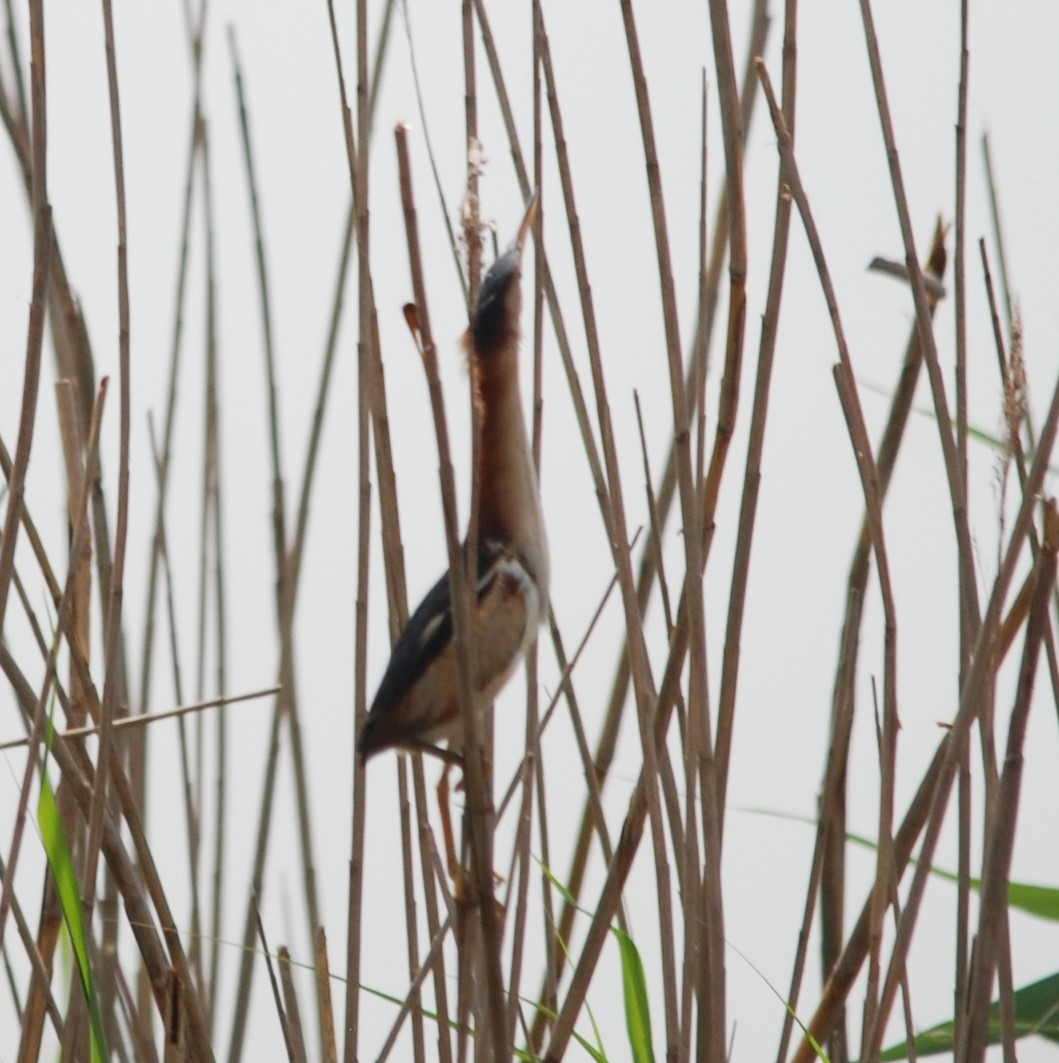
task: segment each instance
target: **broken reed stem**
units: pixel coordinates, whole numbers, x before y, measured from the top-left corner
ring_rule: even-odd
[[[322,926],[315,930],[314,974],[317,984],[317,995],[320,1002],[321,1020],[324,1034],[321,1046],[321,1057],[325,1063],[338,1063],[338,1055],[331,992],[331,979],[325,931]]]
[[[290,953],[286,946],[281,945],[278,950],[277,960],[279,968],[284,1007],[292,1048],[292,1060],[296,1063],[307,1063],[308,1058],[303,1033],[299,1007],[293,979]]]

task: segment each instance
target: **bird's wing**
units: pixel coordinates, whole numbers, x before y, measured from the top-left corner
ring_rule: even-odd
[[[370,709],[372,715],[391,711],[419,680],[452,641],[454,628],[449,573],[445,572],[425,597],[398,638],[386,670]],[[506,552],[500,545],[484,539],[479,546],[476,598],[480,604],[488,595],[501,575]]]

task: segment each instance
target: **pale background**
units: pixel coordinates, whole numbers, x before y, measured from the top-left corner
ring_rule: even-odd
[[[748,813],[753,807],[812,817],[821,778],[844,585],[863,498],[830,372],[837,351],[798,219],[793,222],[746,616],[724,861],[729,1013],[736,1061],[772,1059],[784,1010],[764,980],[786,993],[813,839],[809,826]],[[231,691],[261,688],[276,680],[271,505],[257,289],[226,26],[236,27],[249,103],[272,287],[288,505],[296,498],[348,199],[348,176],[325,4],[211,3],[203,80],[216,192]],[[668,445],[669,394],[642,149],[618,4],[545,4],[599,323],[630,529],[647,522],[631,392],[640,391],[656,477]],[[990,236],[978,140],[989,130],[1014,286],[1024,315],[1032,410],[1041,419],[1059,367],[1059,217],[1053,191],[1059,160],[1052,85],[1059,7],[1043,1],[972,7],[967,228],[971,423],[999,431],[998,377],[977,257],[977,237]],[[878,438],[890,390],[912,321],[911,295],[900,283],[865,271],[872,256],[903,257],[856,4],[828,1],[801,5],[797,154],[830,266],[873,440]],[[145,414],[161,417],[173,315],[178,230],[191,102],[190,68],[180,4],[118,5],[115,14],[126,155],[133,366],[133,513],[125,599],[130,631],[140,631],[154,497]],[[411,294],[396,178],[393,125],[409,121],[432,319],[441,359],[463,515],[468,487],[467,384],[457,340],[467,321],[429,176],[402,21],[397,18],[372,141],[372,253],[411,599],[418,600],[446,563],[425,380],[399,311]],[[314,812],[317,873],[334,970],[343,973],[351,799],[356,438],[355,275],[352,271],[298,602],[298,676]],[[899,620],[899,814],[956,706],[955,552],[949,503],[933,419],[913,416],[886,508]],[[116,231],[101,17],[96,6],[53,1],[47,7],[50,196],[68,270],[87,315],[99,372],[117,377]],[[707,11],[703,3],[638,4],[637,13],[659,144],[685,350],[695,325],[700,77],[709,81],[711,205],[724,170]],[[952,220],[960,5],[903,1],[876,4],[877,27],[917,244],[924,254],[937,214]],[[551,331],[546,333],[542,494],[552,547],[554,609],[569,647],[578,642],[610,577],[610,559]],[[707,577],[711,694],[716,688],[771,235],[777,161],[775,137],[760,99],[745,151],[750,245],[746,354],[740,416]],[[200,225],[194,237],[177,452],[167,513],[186,674],[192,674],[201,439],[203,248]],[[370,770],[364,983],[402,997],[407,986],[393,766],[381,757]],[[409,4],[428,125],[450,214],[455,217],[464,178],[463,83],[458,4]],[[9,149],[0,149],[3,253],[0,257],[0,432],[14,443],[31,275],[31,226]],[[225,985],[233,988],[271,708],[261,704],[229,709],[236,748],[227,772],[236,807],[229,826]],[[1045,694],[1031,717],[1013,879],[1054,885],[1057,729]],[[916,1022],[922,1028],[950,1016],[955,887],[930,885],[910,971]],[[300,901],[290,761],[283,757],[263,911],[272,938],[308,961]],[[849,828],[874,836],[877,781],[869,677],[881,674],[881,626],[874,582],[864,630]],[[479,51],[480,134],[489,161],[482,184],[483,211],[508,241],[522,207],[483,54]],[[563,877],[584,787],[562,712],[544,742],[556,874]],[[27,500],[58,559],[65,534],[48,360]],[[490,5],[525,151],[532,131],[529,5]],[[585,386],[590,384],[556,173],[548,151],[543,190],[545,234]],[[591,737],[604,709],[622,623],[615,598],[575,674]],[[999,510],[993,452],[972,446],[970,492],[981,586],[995,572]],[[151,831],[182,831],[173,726],[152,730]],[[1012,925],[1016,986],[1055,972],[1059,930],[1015,914]],[[656,968],[652,862],[645,844],[627,892],[631,929],[650,972]],[[613,1060],[627,1054],[616,954],[602,964],[589,997]],[[280,1036],[263,967],[257,973],[247,1059],[280,1059]],[[640,766],[636,729],[627,725],[605,797],[616,830]],[[378,539],[374,540],[368,691],[373,691],[389,653]],[[497,777],[506,780],[522,737],[522,682],[514,682],[501,701]],[[364,997],[363,1057],[370,1059],[393,1019],[393,1006]],[[875,874],[872,854],[851,854],[851,911]],[[11,753],[0,813],[6,838],[23,760]],[[937,315],[938,352],[949,367],[954,353],[952,300]],[[778,85],[783,11],[777,3],[765,59]],[[0,1060],[12,1059],[16,1042],[7,994],[0,1005]],[[355,81],[352,13],[345,4],[340,23],[350,91]],[[743,64],[749,5],[731,4],[738,68]],[[169,669],[158,651],[154,707],[173,703]],[[106,420],[106,468],[116,469],[117,387]],[[666,648],[656,603],[648,639],[659,672]],[[34,897],[40,857],[27,850],[20,889]],[[550,646],[541,653],[540,682],[550,693],[559,674]],[[163,868],[179,912],[187,868]],[[1056,1058],[1046,1043],[1021,1043],[1023,1061]],[[0,697],[4,736],[19,729],[6,691]],[[652,995],[656,1051],[662,1050],[661,991]],[[665,538],[676,571],[681,531],[672,522]],[[954,834],[947,836],[938,862],[955,866]],[[709,376],[711,432],[720,373]],[[536,993],[538,976],[530,960],[524,991]]]

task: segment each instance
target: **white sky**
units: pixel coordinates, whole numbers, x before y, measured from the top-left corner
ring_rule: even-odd
[[[813,839],[810,827],[747,813],[752,807],[811,817],[820,783],[846,573],[863,501],[830,371],[838,357],[814,268],[797,218],[791,240],[747,607],[724,859],[730,1019],[736,1061],[771,1059],[784,1012],[761,976],[786,993]],[[261,688],[275,681],[270,489],[257,288],[226,27],[236,28],[250,110],[273,300],[288,507],[297,497],[348,198],[348,175],[325,5],[216,2],[210,5],[203,84],[215,179],[231,691]],[[654,475],[659,477],[671,414],[642,150],[618,4],[545,4],[599,324],[630,529],[647,522],[632,392],[641,394]],[[999,428],[998,378],[976,250],[985,235],[998,270],[985,201],[980,138],[990,132],[1014,290],[1023,312],[1032,412],[1042,418],[1058,366],[1059,216],[1049,189],[1059,164],[1051,90],[1059,7],[1039,2],[972,6],[968,146],[968,320],[971,423],[991,433]],[[873,256],[903,257],[856,4],[828,2],[801,5],[796,155],[827,255],[873,441],[882,427],[892,384],[913,318],[908,290],[864,268]],[[140,632],[154,491],[145,416],[161,417],[170,345],[181,199],[191,107],[190,69],[180,5],[118,5],[115,12],[128,195],[133,367],[133,515],[125,599],[129,632]],[[410,597],[417,601],[441,571],[445,555],[427,391],[399,309],[411,296],[391,129],[408,120],[434,330],[439,343],[461,503],[466,503],[469,442],[459,336],[466,321],[421,137],[403,22],[396,20],[372,144],[372,260],[388,389]],[[317,874],[334,971],[343,972],[351,789],[355,543],[355,274],[352,270],[298,603],[298,685],[312,789]],[[955,540],[934,420],[912,417],[885,514],[899,620],[899,814],[956,706]],[[49,192],[66,264],[87,316],[99,372],[117,377],[116,233],[101,17],[93,5],[48,3]],[[709,81],[710,204],[715,204],[724,166],[706,5],[639,3],[637,12],[658,140],[685,349],[695,324],[700,77]],[[937,214],[953,219],[959,4],[877,3],[875,17],[917,245],[924,254]],[[609,555],[551,330],[545,340],[543,502],[551,540],[554,608],[569,649],[578,642],[610,576]],[[716,702],[727,597],[771,239],[777,158],[774,135],[760,100],[745,148],[750,280],[739,430],[729,462],[707,581],[711,693]],[[193,691],[201,444],[203,244],[200,212],[193,237],[176,455],[168,514],[186,692]],[[394,767],[381,757],[370,769],[365,983],[400,996],[406,986]],[[450,215],[456,217],[465,166],[459,5],[410,4],[429,130]],[[234,985],[270,709],[264,704],[229,709],[235,752],[226,774],[235,802],[229,824],[225,986]],[[31,272],[31,227],[10,151],[0,151],[5,252],[0,258],[1,434],[14,443]],[[1053,837],[1057,730],[1045,695],[1031,718],[1013,878],[1053,885],[1059,877]],[[272,939],[306,960],[289,759],[283,758],[263,911]],[[916,1023],[926,1027],[949,1016],[955,888],[931,884],[911,972]],[[875,835],[877,783],[870,682],[883,668],[880,611],[873,582],[863,632],[849,828]],[[507,243],[522,206],[483,54],[479,48],[480,135],[487,158],[482,207]],[[584,787],[562,712],[545,741],[555,873],[563,877]],[[27,499],[56,560],[65,550],[49,360]],[[584,386],[591,384],[553,153],[547,149],[543,194],[545,237]],[[529,5],[490,5],[525,151],[532,131]],[[575,675],[590,737],[603,714],[621,628],[617,595]],[[996,567],[998,511],[993,453],[972,448],[970,488],[980,587],[987,591]],[[152,731],[151,831],[180,831],[175,726]],[[1016,985],[1054,973],[1059,931],[1012,916]],[[627,896],[631,930],[655,973],[654,866],[645,840]],[[616,955],[603,963],[590,999],[612,1059],[627,1055]],[[276,1059],[279,1034],[263,968],[258,971],[246,1058]],[[636,728],[626,725],[606,797],[616,833],[640,765]],[[388,655],[378,538],[374,542],[368,689],[373,692]],[[522,735],[522,683],[516,680],[497,708],[513,739],[500,745],[496,774],[505,781]],[[387,1031],[394,1008],[364,997],[363,1055],[369,1058]],[[873,857],[850,852],[850,912],[855,914],[874,871]],[[938,350],[947,368],[954,355],[952,300],[937,315]],[[765,60],[779,85],[782,6],[776,3]],[[107,414],[106,467],[116,490],[117,387]],[[23,762],[11,754],[0,838],[6,838]],[[169,669],[160,648],[155,664],[155,708],[174,701]],[[355,84],[352,10],[339,12],[348,85]],[[666,648],[656,602],[648,627],[652,663],[660,675]],[[731,5],[737,64],[744,62],[747,4]],[[177,911],[185,911],[186,868],[164,867]],[[40,860],[30,854],[20,877],[20,896],[35,899]],[[559,675],[550,646],[541,655],[540,682],[551,692]],[[671,521],[665,544],[673,573],[682,555],[679,527]],[[661,988],[652,997],[656,1052],[663,1052]],[[1024,1044],[1023,1061],[1054,1057],[1043,1043]],[[947,835],[938,862],[955,865],[955,834]],[[14,1057],[14,1035],[0,1033],[0,1060]],[[29,558],[20,551],[21,570],[40,603]],[[4,734],[20,730],[5,693]],[[709,377],[711,435],[720,372]],[[5,994],[0,1029],[12,1030]],[[1010,681],[997,702],[1006,718]],[[531,961],[524,990],[538,988]],[[931,405],[923,382],[916,405]]]

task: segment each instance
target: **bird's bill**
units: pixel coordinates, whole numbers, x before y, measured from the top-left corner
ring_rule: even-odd
[[[519,253],[523,250],[527,242],[538,212],[539,202],[539,192],[534,190],[527,205],[523,219],[519,227],[516,243]]]

